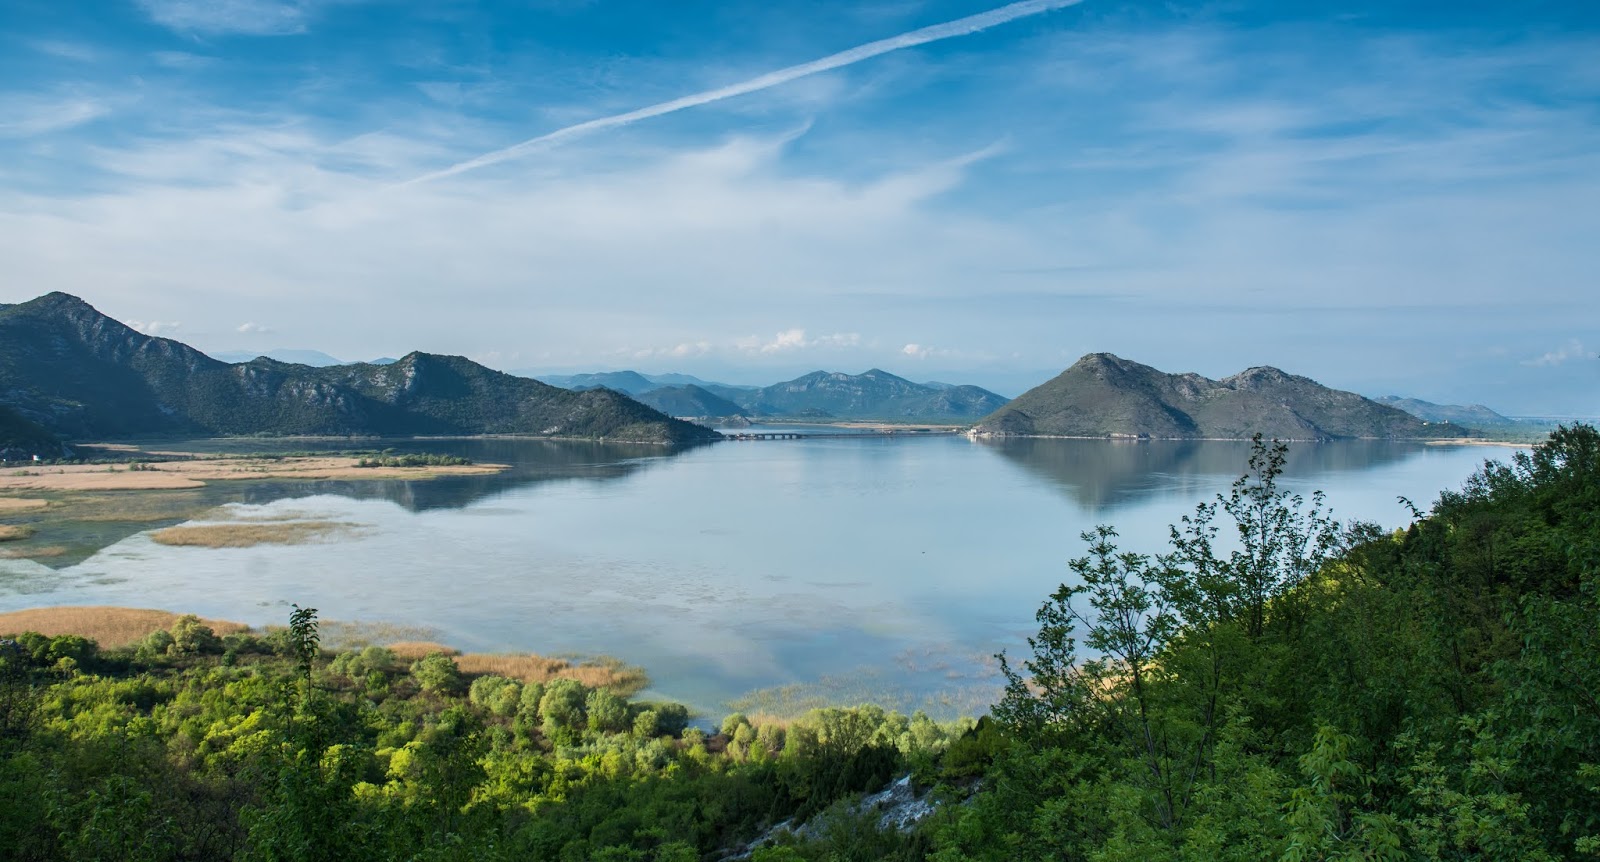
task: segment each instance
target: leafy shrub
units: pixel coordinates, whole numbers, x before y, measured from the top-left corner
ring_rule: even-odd
[[[460,694],[464,688],[464,678],[454,660],[443,653],[432,653],[411,664],[411,674],[423,691],[446,695]]]

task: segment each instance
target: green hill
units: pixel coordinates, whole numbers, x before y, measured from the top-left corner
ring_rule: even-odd
[[[1343,438],[1443,438],[1468,436],[1459,426],[1429,424],[1405,412],[1271,367],[1256,367],[1218,381],[1195,374],[1171,374],[1105,353],[1089,354],[1055,378],[1027,392],[979,422],[972,433],[983,436],[1128,437],[1179,439],[1245,439],[1256,433],[1285,440],[1313,440]]]
[[[573,392],[489,369],[461,357],[413,353],[389,365],[357,364],[317,368],[260,358],[236,365],[218,361],[174,340],[146,336],[102,314],[75,296],[56,293],[0,310],[0,400],[57,435],[73,439],[206,435],[438,435],[491,433],[677,443],[716,438],[709,429],[672,419],[611,390]]]
[[[859,375],[821,371],[755,390],[714,390],[717,394],[734,401],[753,413],[774,416],[824,415],[838,418],[930,421],[935,420],[968,420],[991,413],[1007,402],[1003,397],[975,386],[954,386],[938,387],[919,384],[878,369],[872,369]]]
[[[746,411],[740,405],[719,396],[699,386],[689,385],[659,387],[633,396],[637,400],[668,415],[683,417],[728,417],[745,415]]]

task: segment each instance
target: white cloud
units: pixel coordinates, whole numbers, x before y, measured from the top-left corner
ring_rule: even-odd
[[[1578,339],[1571,339],[1566,344],[1552,351],[1548,351],[1541,356],[1523,361],[1522,365],[1538,367],[1560,366],[1573,359],[1591,359],[1596,358],[1594,353],[1586,349]]]
[[[165,321],[153,320],[149,321],[125,320],[125,325],[148,336],[156,336],[173,333],[182,327],[180,321]]]
[[[305,32],[306,24],[306,11],[302,3],[275,0],[138,0],[140,7],[157,23],[182,33],[205,34],[283,35]]]
[[[820,348],[853,348],[861,345],[861,336],[857,333],[836,333],[809,338],[803,328],[792,328],[778,333],[771,339],[763,339],[757,336],[748,336],[734,340],[734,347],[747,353],[774,354]]]
[[[104,116],[111,108],[101,100],[59,94],[50,97],[8,94],[0,96],[0,138],[24,138],[68,129]]]
[[[902,348],[901,353],[912,358],[922,359],[928,356],[932,353],[932,349],[928,347],[914,343],[908,343]]]
[[[274,330],[264,325],[253,322],[247,322],[239,325],[235,331],[242,334],[265,334],[272,333]]]

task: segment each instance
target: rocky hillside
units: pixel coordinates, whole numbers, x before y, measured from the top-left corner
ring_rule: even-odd
[[[1027,392],[981,421],[972,431],[979,436],[1022,436],[1244,439],[1256,433],[1283,440],[1311,440],[1345,438],[1435,438],[1465,436],[1465,430],[1451,425],[1432,425],[1394,408],[1269,367],[1256,367],[1218,381],[1195,374],[1171,374],[1103,352],[1085,356],[1059,376]]]
[[[0,401],[53,433],[72,439],[205,435],[429,435],[498,433],[653,442],[687,442],[716,438],[711,430],[673,419],[608,389],[573,392],[489,369],[461,357],[413,353],[389,365],[357,364],[317,368],[260,358],[237,365],[218,361],[174,340],[146,336],[102,314],[75,296],[55,293],[0,310]]]

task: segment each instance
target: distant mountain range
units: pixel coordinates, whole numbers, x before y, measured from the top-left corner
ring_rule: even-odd
[[[491,370],[461,357],[414,352],[388,365],[359,363],[318,368],[261,358],[242,363],[224,363],[177,341],[144,335],[96,311],[82,300],[60,292],[0,309],[0,402],[52,434],[75,440],[194,435],[448,435],[492,433],[676,443],[716,439],[715,431],[674,419],[611,390],[575,392]]]
[[[305,365],[313,367],[328,367],[337,365],[352,364],[318,350],[304,349],[275,348],[261,353],[246,351],[213,351],[206,354],[213,358],[232,364],[245,363],[262,356],[284,363]],[[368,360],[366,364],[377,365],[392,364],[398,360],[390,357]]]
[[[858,375],[820,371],[766,387],[739,386],[705,381],[682,374],[647,375],[632,371],[541,377],[545,382],[577,389],[602,386],[626,393],[671,415],[706,417],[745,416],[771,418],[826,418],[964,422],[985,416],[1007,403],[1005,398],[978,387],[935,383],[918,384],[876,368]],[[679,412],[678,407],[703,412]]]
[[[972,433],[984,436],[1131,437],[1182,439],[1245,439],[1256,433],[1284,440],[1312,440],[1346,438],[1444,438],[1468,436],[1460,426],[1430,424],[1403,411],[1269,367],[1256,367],[1218,381],[1195,374],[1171,374],[1106,353],[1088,354],[1057,377],[1025,393],[977,424]]]
[[[531,374],[527,375],[553,386],[575,390],[582,390],[603,387],[636,396],[660,388],[690,385],[708,388],[733,389],[750,388],[706,381],[686,374],[673,373],[649,375],[630,370],[622,371],[586,373],[570,375],[553,375]]]
[[[835,372],[817,371],[789,381],[753,390],[726,391],[713,388],[713,392],[739,404],[754,415],[777,416],[821,416],[845,419],[874,419],[928,421],[970,421],[989,414],[1008,403],[1004,397],[975,386],[931,386],[910,381],[879,369],[872,369],[858,375]]]
[[[1378,403],[1402,410],[1425,421],[1435,423],[1449,423],[1474,428],[1489,428],[1516,424],[1515,421],[1483,405],[1441,405],[1418,399],[1393,396],[1384,396],[1374,399]]]

